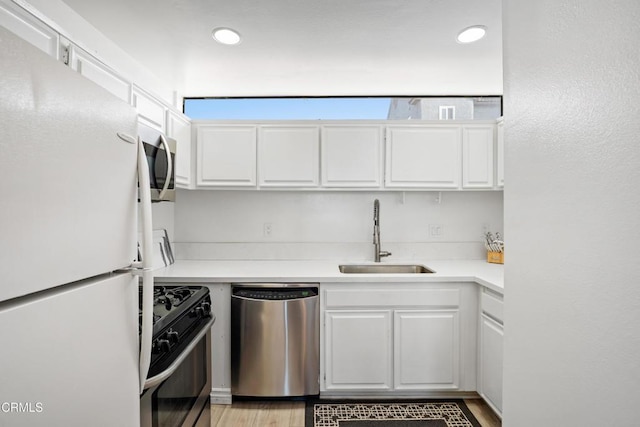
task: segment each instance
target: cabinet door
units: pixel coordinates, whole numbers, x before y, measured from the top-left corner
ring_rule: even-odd
[[[246,125],[218,125],[214,126],[200,126],[197,130],[197,144],[196,148],[197,164],[197,186],[206,187],[255,187],[256,183],[256,126]]]
[[[322,180],[322,187],[369,187],[376,188],[381,186],[381,172],[382,126],[334,125],[322,127],[321,143],[322,149],[322,160],[321,164]]]
[[[132,104],[136,109],[138,113],[140,121],[159,130],[164,133],[166,132],[165,119],[165,107],[162,102],[156,99],[151,95],[146,93],[139,88],[135,86],[133,87]]]
[[[390,187],[448,188],[456,188],[460,187],[461,154],[461,131],[460,126],[429,125],[431,126],[387,126],[387,148],[385,186]]]
[[[500,414],[502,409],[502,390],[503,368],[503,326],[485,315],[481,315],[480,337],[479,370],[479,393],[496,412]]]
[[[319,182],[319,126],[261,126],[259,132],[259,158],[258,162],[259,174],[259,183],[261,187],[310,187],[317,186]]]
[[[394,316],[394,389],[403,390],[419,389],[423,390],[436,389],[459,389],[459,366],[460,354],[459,321],[458,310],[436,310],[412,311],[396,310]]]
[[[497,130],[497,186],[501,188],[504,187],[504,124],[503,120],[499,120],[496,128]]]
[[[463,128],[463,188],[489,188],[493,187],[494,170],[493,166],[494,162],[494,125],[475,125],[465,126]]]
[[[112,70],[95,58],[83,50],[73,45],[69,45],[69,66],[82,75],[102,87],[129,104],[131,103],[131,84]]]
[[[10,2],[0,2],[0,25],[46,53],[55,59],[59,59],[59,36],[57,32],[33,16],[17,5]]]
[[[191,141],[191,123],[186,117],[170,110],[167,111],[167,132],[168,136],[176,140],[177,146],[176,150],[175,171],[175,178],[176,186],[183,188],[189,188],[192,182],[191,175],[191,162],[192,158]]]
[[[368,310],[357,310],[349,311],[345,310],[333,311],[327,310],[325,314],[325,390],[390,390],[392,386],[392,367],[391,310],[372,311]]]

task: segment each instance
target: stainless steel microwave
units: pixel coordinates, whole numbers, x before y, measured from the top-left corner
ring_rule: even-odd
[[[175,164],[176,140],[167,137],[158,130],[141,123],[140,122],[138,132],[144,148],[149,168],[151,195],[152,202],[169,201],[175,201]]]

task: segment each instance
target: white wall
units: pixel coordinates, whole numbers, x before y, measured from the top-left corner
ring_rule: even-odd
[[[486,256],[482,243],[483,225],[488,225],[495,231],[502,231],[502,192],[442,192],[441,204],[436,202],[437,192],[406,192],[403,197],[402,192],[316,192],[254,191],[194,191],[178,190],[175,208],[175,237],[176,257],[186,259],[334,259],[373,260],[373,200],[379,198],[381,205],[381,232],[382,248],[393,252],[392,260],[422,258],[435,259],[478,259]],[[439,225],[443,228],[441,237],[430,236],[429,225]],[[264,223],[272,224],[271,236],[265,236]]]
[[[505,231],[509,239],[505,278],[504,426],[508,427],[549,426],[640,426],[640,113],[640,57],[637,44],[640,39],[640,3],[636,0],[605,2],[594,0],[504,0],[504,28],[506,183],[504,196]]]

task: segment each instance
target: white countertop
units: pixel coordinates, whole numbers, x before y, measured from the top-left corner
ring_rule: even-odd
[[[435,271],[431,274],[346,274],[339,272],[338,264],[355,264],[355,262],[325,261],[278,261],[262,260],[258,261],[178,260],[173,265],[153,271],[156,282],[168,282],[185,281],[198,283],[265,282],[377,282],[385,281],[404,282],[474,282],[500,293],[504,293],[504,282],[503,265],[487,263],[483,260],[438,260],[421,262],[411,261],[404,262],[400,261],[389,262],[386,264],[421,264]],[[360,264],[373,264],[364,261]]]

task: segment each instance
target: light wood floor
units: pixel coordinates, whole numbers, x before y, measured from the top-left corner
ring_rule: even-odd
[[[242,401],[235,402],[231,405],[212,405],[211,416],[211,427],[304,427],[305,403],[297,401],[283,401],[257,402]],[[483,427],[501,427],[501,421],[485,403],[482,399],[465,399],[466,404]]]

